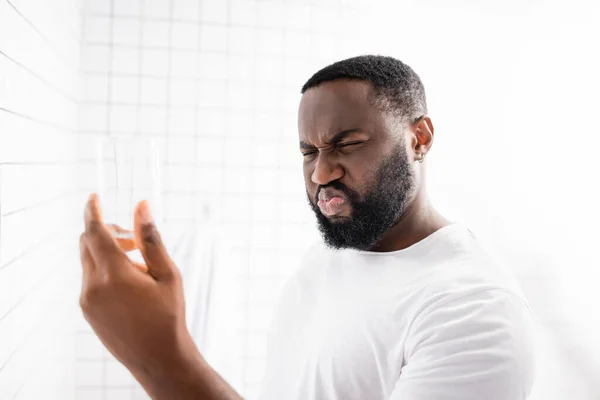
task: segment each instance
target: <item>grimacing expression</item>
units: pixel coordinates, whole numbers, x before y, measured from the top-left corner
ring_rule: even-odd
[[[372,89],[369,83],[356,80],[335,80],[310,89],[304,94],[300,104],[298,124],[305,182],[309,203],[316,215],[319,229],[326,244],[336,249],[345,248],[368,250],[378,242],[384,233],[398,221],[414,196],[416,188],[415,174],[408,153],[408,144],[403,135],[404,128],[392,114],[375,105],[372,100]]]

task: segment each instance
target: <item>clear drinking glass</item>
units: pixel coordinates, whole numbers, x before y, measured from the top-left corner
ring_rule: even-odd
[[[113,229],[112,233],[116,238],[132,239],[134,211],[137,204],[142,200],[148,200],[153,216],[157,225],[162,225],[161,185],[158,140],[151,138],[127,137],[107,137],[98,140],[96,161],[97,175],[97,191],[102,209],[103,218],[106,224],[113,224],[123,229]]]

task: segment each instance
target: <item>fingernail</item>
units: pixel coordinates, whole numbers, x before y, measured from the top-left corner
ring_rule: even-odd
[[[143,203],[141,207],[140,208],[139,214],[140,218],[140,222],[144,225],[152,224],[153,223],[153,219],[150,210],[149,204],[147,201],[143,201]]]

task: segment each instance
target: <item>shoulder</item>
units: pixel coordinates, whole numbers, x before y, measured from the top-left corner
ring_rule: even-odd
[[[479,297],[503,298],[507,296],[526,307],[527,303],[516,278],[492,251],[481,243],[469,229],[458,226],[462,229],[454,229],[460,234],[453,238],[454,243],[444,245],[440,255],[429,263],[430,268],[425,268],[422,273],[416,275],[415,284],[415,303],[419,304],[419,311],[428,307],[461,300],[467,302],[471,299],[476,302]]]
[[[440,295],[436,300],[427,305],[413,321],[405,348],[402,386],[405,393],[428,391],[436,387],[460,394],[462,399],[474,399],[486,392],[489,399],[525,399],[531,390],[535,374],[535,339],[536,325],[531,311],[521,296],[508,289],[499,287]],[[424,375],[431,379],[430,386],[418,384],[418,379]],[[444,382],[452,382],[451,387],[445,388]]]
[[[453,333],[464,333],[464,337],[480,332],[496,332],[500,335],[512,336],[516,339],[529,340],[534,316],[516,279],[504,265],[475,241],[468,246],[468,251],[461,252],[458,256],[440,264],[418,283],[416,290],[412,294],[411,333],[414,345],[419,341],[418,337],[423,335],[428,329],[445,329],[449,327],[457,330]],[[491,334],[489,344],[494,344]]]
[[[503,329],[507,331],[510,326],[526,325],[535,318],[525,300],[521,295],[503,287],[493,287],[469,290],[446,292],[438,292],[436,297],[431,297],[428,302],[421,305],[421,310],[415,317],[412,324],[412,334],[417,337],[429,328],[439,328],[452,325],[458,329],[469,327],[465,333],[488,329]]]

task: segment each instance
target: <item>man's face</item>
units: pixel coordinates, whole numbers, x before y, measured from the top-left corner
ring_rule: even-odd
[[[304,177],[309,202],[316,215],[321,233],[327,245],[336,248],[350,248],[366,250],[377,244],[383,234],[396,223],[405,211],[415,192],[415,177],[407,151],[407,141],[404,137],[404,127],[399,125],[396,118],[373,105],[370,100],[371,88],[368,83],[360,81],[338,80],[308,90],[304,95],[300,104],[299,121],[300,149],[304,156]]]

